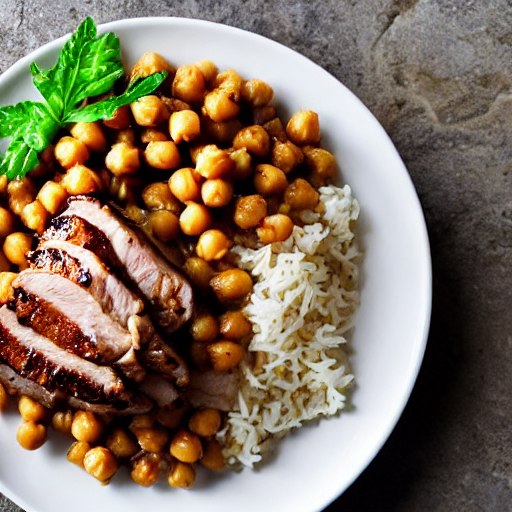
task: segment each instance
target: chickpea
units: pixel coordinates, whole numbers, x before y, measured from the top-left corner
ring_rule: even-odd
[[[42,204],[49,213],[53,215],[57,213],[62,207],[69,194],[62,185],[53,181],[48,181],[44,183],[37,196],[38,201]]]
[[[15,232],[7,236],[3,245],[3,251],[6,257],[11,263],[19,266],[20,270],[28,268],[28,263],[26,255],[31,249],[32,243],[32,236],[28,234],[19,232]]]
[[[236,118],[240,111],[240,106],[236,102],[232,100],[227,92],[219,89],[215,89],[205,95],[202,112],[215,122],[224,122]]]
[[[124,129],[119,131],[116,136],[115,143],[126,143],[130,145],[134,145],[137,139],[137,135],[135,130],[132,128],[126,128]]]
[[[70,130],[72,136],[83,143],[84,143],[88,150],[94,152],[104,152],[107,146],[107,142],[99,123],[90,123],[78,122]]]
[[[266,105],[273,99],[273,89],[266,83],[261,80],[254,79],[243,82],[241,90],[241,98],[255,107]]]
[[[152,95],[147,95],[132,103],[130,105],[131,110],[136,123],[141,126],[156,126],[169,118],[170,114],[165,104],[158,96]]]
[[[234,342],[227,340],[223,340],[210,344],[207,348],[214,370],[218,372],[226,372],[237,366],[242,360],[244,356],[244,351],[243,347]]]
[[[131,108],[127,105],[117,108],[113,115],[110,119],[103,121],[103,124],[109,128],[117,130],[122,130],[128,128],[131,122],[130,109]]]
[[[233,146],[235,149],[246,148],[248,152],[258,157],[266,157],[270,150],[270,138],[266,130],[261,126],[257,125],[253,125],[242,129],[238,132],[233,141]]]
[[[298,178],[288,186],[284,195],[284,202],[294,210],[299,210],[314,209],[318,203],[319,199],[319,194],[304,178]]]
[[[55,147],[54,154],[56,159],[61,166],[67,169],[77,164],[84,164],[89,158],[89,151],[86,145],[81,141],[73,137],[67,136],[63,136],[57,143]]]
[[[171,193],[179,200],[184,203],[191,201],[197,201],[200,197],[200,187],[196,179],[195,172],[193,168],[183,168],[175,171],[171,176],[169,180],[169,188]]]
[[[31,421],[36,423],[41,422],[45,420],[47,416],[47,409],[39,403],[35,401],[31,398],[24,395],[19,398],[18,408],[21,416],[25,421]]]
[[[263,244],[268,244],[283,241],[289,238],[292,233],[294,225],[292,220],[285,214],[278,213],[264,218],[262,223],[262,227],[256,228],[256,233]]]
[[[186,260],[184,266],[184,270],[188,277],[196,287],[203,289],[207,289],[209,287],[209,283],[214,274],[213,270],[208,263],[201,258],[197,257],[191,257]]]
[[[139,150],[130,144],[125,142],[121,142],[114,144],[108,154],[106,155],[105,162],[106,167],[117,177],[134,173],[140,168]]]
[[[24,421],[18,428],[16,437],[19,444],[26,450],[35,450],[41,447],[47,441],[47,430],[45,426],[34,422],[35,421]]]
[[[125,430],[121,428],[115,428],[108,437],[106,441],[106,447],[118,458],[122,459],[131,457],[137,453],[139,449],[137,444]]]
[[[177,199],[171,191],[167,183],[156,182],[150,184],[145,187],[142,193],[142,198],[147,208],[151,210],[168,210],[178,215],[180,211],[180,205]]]
[[[202,233],[198,241],[196,248],[196,252],[198,256],[206,261],[218,260],[225,256],[232,244],[228,237],[221,231],[216,229],[211,229]]]
[[[0,195],[2,195],[6,194],[8,185],[7,175],[1,175],[0,178]]]
[[[241,269],[236,268],[226,270],[213,277],[210,284],[218,299],[222,302],[226,302],[240,299],[252,292],[253,284],[251,277],[247,272]]]
[[[252,326],[241,311],[228,311],[220,317],[220,333],[226,338],[230,340],[236,340],[246,337],[252,330]]]
[[[205,78],[200,68],[193,64],[191,65],[182,66],[177,69],[172,85],[172,96],[188,103],[201,103],[206,90]]]
[[[180,215],[179,219],[180,227],[184,234],[191,236],[195,236],[199,235],[208,229],[212,222],[211,214],[206,206],[192,202],[188,202],[187,206]]]
[[[203,453],[201,441],[197,435],[181,428],[173,437],[170,447],[170,454],[181,462],[193,463],[200,459]]]
[[[176,238],[178,236],[180,229],[178,217],[172,212],[165,210],[158,210],[150,213],[148,217],[149,224],[154,235],[161,241],[166,242]]]
[[[93,412],[80,410],[76,412],[72,422],[71,431],[72,435],[79,441],[85,441],[91,443],[96,443],[100,438],[104,430],[104,424]]]
[[[288,139],[286,134],[285,129],[279,117],[275,117],[275,118],[269,121],[263,125],[264,129],[266,130],[269,135],[271,139],[281,142],[286,142]]]
[[[81,164],[77,164],[69,169],[61,180],[60,184],[66,191],[70,195],[77,195],[88,194],[100,190],[103,185],[98,175],[91,169]]]
[[[147,144],[144,154],[147,163],[152,167],[159,169],[169,169],[178,167],[181,162],[181,157],[178,149],[175,143],[171,141],[155,141]]]
[[[267,213],[267,204],[264,198],[259,195],[242,196],[238,199],[235,206],[234,221],[241,229],[249,229],[258,225]]]
[[[2,384],[0,384],[0,412],[5,412],[7,409],[9,405],[9,397],[7,393],[7,392]]]
[[[129,429],[132,431],[136,429],[147,428],[152,428],[155,424],[155,416],[151,412],[146,414],[138,415],[134,416],[131,422],[130,421]]]
[[[0,207],[0,239],[2,239],[13,232],[14,227],[15,223],[15,218],[12,213],[8,210],[4,208]]]
[[[216,122],[204,115],[201,120],[201,124],[205,135],[217,143],[227,144],[231,144],[236,135],[244,126],[240,119],[236,118],[221,122]]]
[[[231,159],[235,162],[235,166],[231,173],[231,177],[236,180],[245,179],[249,177],[253,172],[251,155],[247,152],[246,148],[241,148],[234,150],[228,150],[229,155]]]
[[[12,285],[13,281],[16,279],[18,274],[11,272],[0,272],[0,304],[5,304],[14,299],[14,293]]]
[[[70,409],[66,411],[59,411],[55,413],[52,417],[52,425],[54,429],[58,432],[62,434],[71,435],[71,429],[73,418],[73,413]]]
[[[212,144],[203,147],[197,156],[196,165],[196,171],[202,176],[207,179],[214,179],[221,178],[230,172],[234,168],[234,163],[225,150],[219,149],[216,145]]]
[[[159,459],[152,457],[143,457],[134,462],[130,475],[133,481],[139,485],[146,487],[150,487],[156,483],[158,479],[160,470],[159,465]]]
[[[40,236],[42,234],[45,228],[46,223],[48,216],[48,212],[41,203],[37,199],[23,208],[21,215],[21,219],[24,225],[30,229],[37,232]]]
[[[239,103],[243,80],[237,72],[232,69],[228,69],[218,74],[215,78],[214,87],[227,93],[232,100]]]
[[[190,330],[192,337],[195,341],[202,343],[208,343],[213,341],[219,335],[219,325],[217,319],[210,313],[203,313],[198,315],[197,315],[192,324]]]
[[[153,453],[161,453],[169,440],[169,434],[164,430],[160,428],[136,428],[132,430],[136,437],[141,448],[145,451]]]
[[[284,173],[288,174],[304,161],[304,152],[297,146],[289,141],[284,142],[276,141],[273,146],[271,158],[272,164],[281,169]]]
[[[169,73],[173,71],[173,67],[168,63],[164,57],[154,52],[149,51],[144,53],[134,66],[130,74],[130,82],[138,77],[146,77],[155,73],[165,71]]]
[[[173,429],[179,426],[184,415],[188,411],[188,406],[184,401],[181,405],[177,405],[173,404],[172,406],[160,409],[157,411],[156,418],[159,423],[165,427]]]
[[[183,140],[189,142],[199,137],[201,133],[200,119],[196,112],[189,110],[183,110],[172,113],[169,122],[169,129],[170,135],[174,142],[177,144]]]
[[[207,84],[212,84],[215,79],[218,73],[218,69],[216,65],[211,61],[206,59],[202,59],[194,64],[200,69],[203,74],[205,80]]]
[[[232,199],[234,190],[231,182],[221,179],[208,179],[202,184],[201,191],[201,196],[205,205],[212,208],[216,208],[226,206]]]
[[[307,110],[305,111],[300,111],[292,116],[286,126],[286,133],[289,139],[295,144],[299,146],[312,145],[320,143],[320,130],[318,114],[317,113]]]
[[[152,142],[156,142],[169,141],[168,136],[164,132],[153,127],[147,127],[141,134],[141,142],[145,144]],[[129,142],[135,143],[134,140]]]
[[[203,456],[200,461],[202,465],[209,469],[213,471],[219,471],[225,468],[225,460],[222,454],[222,448],[218,441],[215,438],[206,440]]]
[[[288,184],[288,181],[284,172],[279,168],[269,164],[261,164],[256,167],[256,171],[254,179],[254,184],[257,191],[260,195],[265,196],[278,195],[285,191]]]
[[[84,441],[77,441],[72,445],[68,451],[67,456],[67,460],[83,468],[84,468],[84,458],[86,454],[91,448],[90,444]]]
[[[168,480],[169,485],[173,487],[188,489],[194,484],[196,475],[195,470],[193,466],[179,461],[176,461],[172,466],[169,473]]]
[[[219,430],[221,426],[221,416],[218,410],[210,408],[207,408],[196,411],[190,418],[188,426],[190,431],[202,437],[206,438],[214,436]]]
[[[336,160],[333,154],[322,148],[317,148],[309,146],[305,146],[303,150],[308,168],[311,170],[313,175],[323,180],[333,177],[336,171]]]
[[[98,446],[90,449],[84,456],[83,463],[84,468],[91,476],[104,483],[108,482],[112,478],[119,468],[119,463],[110,451],[106,447]]]
[[[274,106],[268,105],[264,106],[253,108],[253,125],[264,125],[268,122],[275,118],[277,114],[276,110]]]
[[[210,358],[207,349],[207,344],[193,340],[189,345],[189,356],[191,361],[194,366],[200,370],[205,370],[209,368],[210,364]]]
[[[12,212],[17,215],[20,215],[24,207],[36,199],[36,189],[31,179],[26,177],[20,180],[18,179],[10,181],[7,187],[7,191],[9,198],[9,207]]]
[[[3,252],[3,249],[0,248],[0,274],[3,272],[9,272],[11,267],[11,263],[8,261]]]

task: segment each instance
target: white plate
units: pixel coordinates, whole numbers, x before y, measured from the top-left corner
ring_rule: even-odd
[[[176,65],[187,64],[203,58],[212,59],[221,69],[234,68],[245,78],[260,78],[272,85],[281,115],[287,116],[300,109],[314,110],[319,114],[324,146],[334,152],[340,165],[342,177],[352,188],[361,205],[361,239],[365,252],[362,274],[362,301],[353,338],[354,353],[352,361],[358,387],[353,394],[354,410],[297,431],[280,445],[276,458],[261,470],[211,477],[201,474],[194,491],[173,490],[166,483],[147,489],[129,483],[128,477],[117,479],[104,488],[82,470],[66,462],[65,453],[69,441],[55,438],[34,453],[23,450],[14,439],[20,416],[13,413],[0,416],[0,490],[28,512],[89,512],[93,510],[120,512],[178,510],[182,512],[311,512],[321,510],[345,490],[373,459],[393,429],[409,397],[423,358],[429,323],[431,299],[431,271],[428,238],[420,204],[406,169],[386,133],[362,103],[346,88],[320,67],[290,49],[257,35],[222,25],[188,19],[154,18],[126,20],[103,25],[100,32],[113,31],[120,37],[126,66],[133,65],[143,52],[151,50],[161,53]],[[43,66],[51,67],[66,37],[47,45],[21,60],[0,77],[0,106],[38,97],[29,75],[29,62],[36,61]]]

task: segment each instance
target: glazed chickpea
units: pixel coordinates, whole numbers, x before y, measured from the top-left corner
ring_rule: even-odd
[[[252,124],[257,125],[264,125],[268,122],[275,118],[277,114],[275,107],[270,105],[264,105],[266,106],[257,107],[253,108],[252,112],[253,116],[253,120]]]
[[[206,438],[214,436],[219,431],[221,424],[221,416],[218,410],[210,408],[207,408],[196,411],[190,418],[188,426],[190,431],[202,437]]]
[[[235,149],[246,148],[248,152],[258,157],[263,157],[267,156],[270,150],[270,138],[266,130],[261,126],[257,125],[253,125],[242,129],[238,132],[233,141],[233,146]]]
[[[141,142],[145,144],[152,142],[156,142],[169,141],[168,136],[164,132],[153,127],[147,127],[141,134]],[[130,142],[134,143],[134,140]]]
[[[19,232],[15,232],[7,236],[3,245],[3,251],[7,259],[13,264],[18,265],[21,270],[28,268],[28,262],[25,255],[31,250],[32,242],[32,236],[28,234]]]
[[[268,244],[283,241],[289,238],[292,233],[294,225],[292,220],[285,214],[278,213],[264,218],[262,224],[262,226],[256,229],[256,233],[263,244]]]
[[[49,213],[53,215],[57,213],[63,206],[68,196],[67,192],[61,184],[53,181],[48,181],[44,183],[37,196],[38,201],[42,204]]]
[[[290,206],[291,209],[296,210],[314,209],[319,202],[319,194],[304,178],[298,178],[288,186],[284,195],[284,200],[286,204]]]
[[[234,150],[228,151],[230,157],[235,163],[234,169],[231,172],[231,177],[236,180],[248,178],[253,172],[251,155],[247,152],[246,148],[241,148]]]
[[[203,313],[198,315],[197,315],[192,324],[190,330],[192,337],[195,341],[202,343],[208,343],[214,341],[219,333],[219,325],[217,319],[210,313]]]
[[[170,447],[170,454],[181,462],[189,463],[193,463],[200,459],[203,453],[201,441],[197,435],[181,428],[173,437]]]
[[[221,231],[216,229],[211,229],[202,233],[198,241],[196,248],[196,252],[198,256],[206,261],[218,260],[225,256],[232,244],[228,237]]]
[[[336,160],[333,154],[322,148],[317,148],[309,146],[305,146],[303,150],[308,168],[310,169],[313,175],[323,180],[334,177],[336,169]]]
[[[103,433],[104,427],[103,422],[93,413],[89,411],[82,411],[80,410],[76,412],[72,423],[71,430],[72,436],[79,441],[85,441],[91,443],[96,443],[100,438]]]
[[[159,240],[166,242],[176,238],[178,236],[180,229],[178,217],[172,212],[165,210],[157,210],[149,213],[148,219],[152,232]]]
[[[155,73],[165,71],[169,73],[173,71],[173,67],[160,55],[154,52],[149,51],[144,53],[134,66],[130,74],[130,81],[139,77],[146,77]]]
[[[201,185],[201,196],[205,205],[212,208],[216,208],[226,206],[231,200],[233,196],[233,186],[231,182],[221,179],[208,179]]]
[[[182,66],[177,69],[172,85],[172,96],[188,103],[200,103],[203,99],[206,89],[205,78],[200,68],[193,64],[191,65]]]
[[[171,176],[169,180],[169,188],[171,193],[179,200],[184,203],[191,201],[197,201],[200,197],[200,187],[196,179],[195,172],[193,168],[183,168],[175,171]]]
[[[200,460],[201,464],[207,468],[213,471],[219,471],[225,468],[225,460],[222,454],[222,448],[218,441],[215,438],[206,440],[203,457]]]
[[[180,227],[184,234],[191,236],[197,236],[206,231],[212,222],[211,214],[206,206],[192,202],[188,202],[187,206],[180,215],[179,220]]]
[[[285,191],[288,184],[288,181],[284,172],[279,168],[269,164],[261,164],[256,167],[254,179],[254,185],[258,193],[263,196],[278,195]]]
[[[241,229],[249,229],[258,225],[266,215],[267,211],[267,204],[261,195],[251,195],[249,196],[244,196],[239,198],[236,203],[234,217],[234,221]]]
[[[61,166],[67,169],[77,164],[84,164],[89,158],[89,151],[86,145],[81,141],[73,137],[67,136],[63,136],[57,143],[55,147],[54,154],[56,159]]]
[[[189,110],[182,110],[173,113],[170,118],[169,123],[169,128],[170,136],[177,145],[181,140],[188,142],[197,138],[201,135],[200,119],[196,112]]]
[[[15,223],[15,219],[12,213],[8,210],[4,208],[0,207],[0,239],[4,239],[8,235],[12,233],[14,228]]]
[[[240,299],[252,292],[253,286],[252,280],[249,274],[245,271],[241,269],[236,268],[226,270],[213,277],[210,284],[218,299],[222,302],[226,302]]]
[[[14,299],[14,293],[12,285],[13,281],[16,279],[18,274],[11,272],[5,271],[0,273],[0,304],[5,304]]]
[[[155,425],[155,418],[153,414],[149,413],[147,414],[143,414],[134,416],[129,426],[130,430],[132,431],[136,429],[140,429],[151,428]]]
[[[78,163],[69,169],[61,180],[60,184],[69,195],[77,195],[88,194],[100,190],[103,185],[98,175],[91,169]]]
[[[144,152],[146,162],[152,167],[159,169],[169,169],[178,167],[181,162],[181,157],[178,149],[175,143],[171,141],[156,141],[148,143],[148,144]]]
[[[52,425],[55,430],[60,433],[67,435],[71,435],[71,427],[73,419],[73,413],[70,409],[66,411],[59,411],[55,413],[52,417]]]
[[[140,126],[156,126],[169,118],[169,112],[165,104],[158,96],[152,95],[147,95],[132,103],[130,105],[131,110],[136,123]]]
[[[215,79],[218,73],[218,68],[211,60],[203,59],[194,64],[200,69],[203,74],[206,83],[211,84]]]
[[[191,257],[186,260],[184,266],[184,270],[188,277],[195,286],[202,289],[206,289],[209,287],[209,283],[213,276],[214,272],[210,265],[206,261],[201,258],[197,257]]]
[[[90,123],[78,122],[70,130],[72,136],[83,143],[84,143],[88,150],[94,152],[104,152],[107,146],[107,142],[99,123]]]
[[[263,126],[267,132],[272,140],[278,141],[283,143],[287,141],[288,139],[286,134],[285,129],[279,117],[275,117],[275,118],[267,122]]]
[[[106,167],[117,177],[134,173],[140,168],[139,150],[130,144],[125,142],[121,142],[114,144],[108,154],[106,155],[105,162]]]
[[[47,441],[47,430],[45,426],[31,421],[24,421],[18,428],[16,437],[19,444],[26,450],[35,450],[41,447]]]
[[[116,136],[115,143],[126,143],[130,145],[134,145],[137,139],[137,135],[135,130],[132,128],[126,128],[124,129],[119,131]]]
[[[299,146],[312,145],[320,143],[320,130],[318,114],[317,113],[307,110],[305,111],[300,111],[292,116],[286,126],[286,133],[289,139],[295,144]]]
[[[3,251],[4,250],[0,248],[0,274],[3,272],[9,272],[11,267],[11,263],[7,260]]]
[[[197,155],[196,164],[196,171],[202,176],[207,179],[214,179],[221,178],[229,173],[234,168],[234,163],[225,150],[219,149],[216,145],[212,144],[203,147]]]
[[[150,210],[167,210],[177,214],[180,212],[180,205],[177,199],[171,191],[167,183],[156,182],[150,184],[145,187],[142,193],[142,198],[146,206]]]
[[[24,395],[19,398],[18,408],[21,416],[25,421],[42,422],[47,416],[47,409],[39,403],[35,401],[31,398]]]
[[[244,126],[240,119],[236,118],[221,122],[216,122],[204,115],[201,120],[201,124],[204,134],[216,143],[231,144],[236,135]]]
[[[42,234],[45,228],[46,223],[48,216],[48,212],[45,208],[40,201],[36,200],[24,207],[21,214],[21,219],[24,225],[30,229],[37,232],[40,236]]]
[[[111,452],[107,448],[100,446],[92,448],[85,454],[83,460],[83,467],[89,474],[101,482],[107,482],[112,478],[119,468],[119,464]]]
[[[248,335],[252,330],[252,326],[241,311],[228,311],[220,317],[220,333],[226,338],[230,340],[238,340]]]
[[[170,486],[180,488],[188,489],[194,484],[196,475],[195,470],[193,466],[179,461],[176,461],[171,467],[168,478],[168,482]]]
[[[243,80],[237,72],[232,69],[228,69],[218,74],[215,78],[214,84],[214,88],[221,90],[229,95],[232,100],[239,103]]]
[[[232,100],[227,92],[220,89],[215,89],[205,95],[202,111],[203,113],[215,122],[224,122],[236,118],[240,111],[240,106],[236,102]]]
[[[17,215],[20,215],[24,207],[36,199],[36,189],[31,179],[27,177],[20,180],[18,179],[10,181],[7,187],[7,191],[9,199],[9,207],[12,212]]]
[[[113,115],[110,119],[103,121],[103,124],[108,127],[117,130],[123,130],[129,127],[131,122],[130,107],[127,105],[117,108]]]
[[[158,409],[156,416],[156,420],[162,425],[167,428],[173,429],[178,427],[181,422],[184,415],[188,411],[188,406],[185,402],[178,406],[171,406],[171,408]]]
[[[9,403],[9,398],[7,392],[2,384],[0,384],[0,412],[3,412],[7,410]]]
[[[67,460],[72,463],[77,465],[80,467],[84,468],[84,458],[86,454],[91,448],[90,444],[84,441],[77,441],[72,445],[68,451],[67,456]]]
[[[242,360],[244,356],[244,351],[243,347],[234,342],[227,340],[223,340],[210,344],[207,348],[213,368],[216,372],[226,372],[237,366]]]
[[[243,100],[251,104],[252,106],[257,107],[268,104],[273,99],[273,89],[266,83],[261,80],[254,79],[243,82],[241,90],[241,96]]]
[[[297,146],[289,141],[284,142],[276,141],[273,146],[271,157],[272,164],[281,169],[284,173],[288,174],[304,161],[304,152]]]
[[[164,430],[160,428],[137,428],[132,430],[136,437],[141,448],[145,451],[153,453],[161,453],[169,440],[169,434]]]
[[[7,177],[6,175],[1,175],[0,178],[0,195],[4,195],[7,191],[8,182]]]
[[[115,428],[108,437],[106,441],[106,447],[118,458],[122,459],[131,457],[137,453],[139,449],[137,444],[125,430],[121,428]]]
[[[137,484],[145,487],[149,487],[155,484],[159,477],[159,460],[151,457],[143,457],[134,462],[130,475],[133,481]]]

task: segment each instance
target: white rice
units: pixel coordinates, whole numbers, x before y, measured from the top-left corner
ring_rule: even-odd
[[[311,211],[302,212],[301,217],[305,227],[295,226],[292,234],[288,240],[255,250],[237,246],[232,249],[238,255],[240,267],[249,271],[257,280],[249,303],[244,310],[253,325],[254,335],[248,349],[264,364],[256,364],[260,369],[253,369],[247,364],[241,364],[242,378],[237,409],[229,414],[226,427],[217,436],[224,445],[224,453],[230,464],[252,467],[261,460],[263,452],[291,429],[317,417],[334,415],[344,408],[347,392],[354,380],[349,368],[345,351],[347,333],[353,325],[353,316],[359,300],[357,288],[357,247],[354,240],[353,225],[359,214],[359,207],[348,186],[341,188],[330,186],[320,188],[320,200],[324,207],[322,215]]]

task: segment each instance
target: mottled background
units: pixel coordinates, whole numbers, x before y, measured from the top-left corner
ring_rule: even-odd
[[[330,512],[471,512],[512,510],[512,311],[512,145],[512,0],[218,0],[94,1],[2,0],[0,12],[0,72],[40,45],[73,30],[88,15],[98,23],[140,16],[181,16],[221,22],[261,34],[299,51],[329,71],[361,98],[387,130],[407,166],[422,202],[431,240],[434,276],[433,320],[426,356],[414,393],[400,421],[383,450],[348,491],[326,510]],[[20,512],[19,508],[0,495],[0,512]]]

